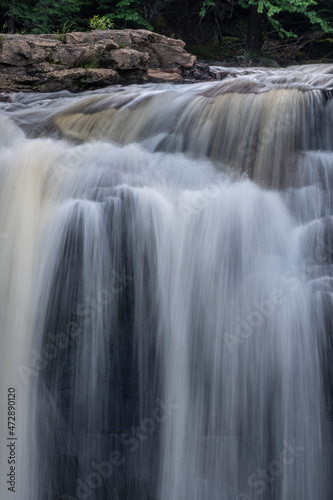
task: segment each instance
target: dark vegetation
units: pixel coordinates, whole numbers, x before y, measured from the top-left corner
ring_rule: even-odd
[[[187,42],[187,50],[196,54],[200,59],[225,61],[241,64],[299,62],[305,61],[326,62],[333,62],[333,0],[140,0],[56,0],[2,0],[0,7],[0,33],[56,33],[60,36],[69,31],[85,31],[91,29],[104,29],[143,28],[153,30],[170,37],[180,38]]]

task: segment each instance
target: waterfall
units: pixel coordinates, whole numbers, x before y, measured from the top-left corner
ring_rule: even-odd
[[[189,85],[150,85],[109,88],[88,93],[18,94],[0,106],[0,398],[0,476],[1,499],[37,500],[330,500],[333,489],[329,465],[332,459],[333,382],[331,333],[333,318],[333,141],[332,66],[321,65],[277,70],[247,69],[222,81]]]

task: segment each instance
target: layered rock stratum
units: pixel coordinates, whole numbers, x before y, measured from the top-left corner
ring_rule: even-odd
[[[0,35],[0,91],[33,91],[48,92],[64,90],[76,91],[99,88],[110,85],[140,82],[161,82],[182,83],[184,75],[188,74],[195,66],[196,58],[185,51],[183,41],[170,38],[145,30],[114,30],[83,32],[76,32],[65,34],[32,35],[6,34]]]

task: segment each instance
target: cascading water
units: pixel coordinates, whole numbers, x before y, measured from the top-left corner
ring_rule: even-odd
[[[0,430],[1,499],[17,498],[23,500],[330,500],[333,488],[330,474],[333,382],[331,332],[333,316],[332,221],[333,150],[332,66],[269,71],[251,70],[221,82],[179,86],[151,85],[109,89],[73,96],[69,94],[19,95],[0,108],[0,322],[1,403]],[[8,390],[15,391],[15,429],[8,433]],[[10,452],[15,464],[10,470]]]

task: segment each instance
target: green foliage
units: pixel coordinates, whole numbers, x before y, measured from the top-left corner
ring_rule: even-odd
[[[118,0],[115,5],[112,14],[108,14],[109,18],[111,19],[118,28],[134,27],[135,28],[142,27],[152,31],[153,28],[147,21],[144,16],[144,2],[141,0]],[[99,9],[105,11],[109,12],[111,2],[108,0],[99,0]]]
[[[62,26],[62,27],[54,31],[54,33],[59,35],[58,39],[60,40],[64,40],[65,38],[65,34],[70,32],[74,30],[75,29],[75,25],[73,23],[66,21]]]
[[[316,0],[239,0],[239,4],[242,8],[247,9],[251,6],[257,7],[258,13],[265,14],[268,20],[281,37],[295,37],[293,32],[285,30],[278,19],[275,18],[280,14],[302,14],[309,20],[311,24],[316,25],[324,31],[327,32],[333,32],[332,28],[326,20],[327,14],[322,17],[319,12],[323,13],[323,10],[317,9],[318,4]],[[214,7],[217,2],[214,0],[203,0],[199,15],[202,17],[206,15],[210,7]],[[232,0],[228,0],[230,4]]]
[[[10,0],[3,0],[1,6],[5,13],[3,27],[3,31],[11,31],[14,24],[23,20],[27,18],[33,8],[33,2],[29,0],[16,0],[18,1]]]
[[[51,48],[48,53],[48,55],[46,59],[48,63],[49,62],[51,64],[55,62],[53,56],[53,51]]]
[[[218,40],[223,41],[225,34],[232,34],[228,28],[230,16],[234,16],[237,32],[245,32],[240,23],[247,23],[245,9],[254,6],[274,28],[282,36],[294,36],[288,27],[288,16],[291,16],[295,31],[299,33],[298,18],[303,25],[302,16],[315,26],[313,28],[333,32],[330,23],[333,23],[333,0],[236,0],[177,0],[56,0],[0,0],[0,23],[3,32],[34,33],[55,33],[59,35],[75,30],[98,29],[103,30],[113,28],[144,28],[152,30],[151,22],[157,30],[168,36],[174,31],[177,36],[195,40],[199,46],[203,38],[215,28],[220,35]],[[200,30],[196,30],[195,19],[194,12],[201,17]],[[164,25],[158,22],[159,17],[164,20]]]
[[[89,27],[94,30],[103,30],[112,29],[114,25],[114,24],[111,20],[111,15],[105,15],[101,17],[99,15],[95,15],[90,21],[89,23]]]
[[[89,69],[98,68],[99,66],[99,58],[95,56],[93,56],[79,65],[81,66],[81,67],[87,70]]]
[[[204,0],[202,3],[201,9],[199,14],[202,18],[205,16],[209,9],[209,7],[214,7],[215,3],[215,0]]]
[[[58,40],[62,42],[60,43],[65,43],[66,41],[66,34],[62,33],[60,34],[55,34],[57,35],[56,38]]]
[[[333,23],[333,0],[319,0],[315,9],[316,14],[321,18],[326,20],[327,22],[332,23]]]
[[[74,25],[74,22],[70,23],[73,18],[74,14],[78,12],[80,8],[80,0],[59,0],[55,3],[54,0],[42,0],[41,2],[37,3],[32,11],[26,18],[34,26],[31,30],[32,33],[49,33],[55,28],[61,28],[65,26],[66,22],[71,24],[72,29]]]
[[[327,22],[318,15],[314,9],[317,4],[316,0],[244,0],[240,0],[240,5],[245,8],[247,8],[251,5],[257,6],[258,13],[264,13],[271,24],[281,37],[295,37],[294,33],[291,32],[284,29],[279,21],[274,16],[284,13],[293,14],[302,14],[307,17],[311,24],[317,25],[326,32],[331,32],[333,31]]]
[[[5,21],[8,31],[13,31],[14,27],[20,26],[20,31],[27,31],[31,33],[49,33],[53,30],[66,29],[73,28],[75,24],[73,20],[74,15],[80,11],[82,0],[59,0],[55,3],[54,0],[39,0],[37,3],[36,0],[4,0],[1,7],[5,9]]]

